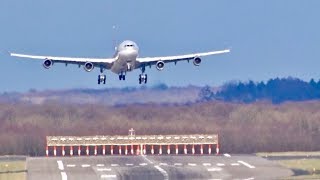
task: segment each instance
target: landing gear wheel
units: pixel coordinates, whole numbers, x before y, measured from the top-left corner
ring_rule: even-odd
[[[147,84],[147,74],[145,74],[144,83]]]
[[[141,73],[139,76],[139,84],[143,83],[142,82]]]
[[[103,84],[106,84],[106,75],[102,75],[104,76]]]
[[[145,67],[144,65],[141,69],[142,73],[140,74],[139,75],[139,84],[143,84],[142,83],[146,84],[147,82],[147,74],[143,74],[145,73]]]
[[[145,74],[140,74],[139,77],[139,84],[143,84],[142,83],[146,84],[147,82],[147,75]]]
[[[125,80],[125,75],[124,74],[120,74],[119,77],[120,82],[121,80]]]
[[[102,75],[98,75],[98,84],[101,84],[103,82],[104,85],[106,82],[106,75],[100,74]]]

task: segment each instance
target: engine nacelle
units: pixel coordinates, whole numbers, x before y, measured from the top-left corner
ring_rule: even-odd
[[[193,63],[195,66],[199,66],[201,62],[201,58],[197,57],[195,59],[194,57]]]
[[[158,70],[160,71],[164,69],[164,62],[162,61],[158,61],[156,64],[157,71]]]
[[[43,67],[47,69],[49,69],[53,64],[52,60],[46,59],[43,63]]]
[[[86,62],[84,65],[84,70],[88,72],[92,71],[94,69],[94,65],[90,62]]]

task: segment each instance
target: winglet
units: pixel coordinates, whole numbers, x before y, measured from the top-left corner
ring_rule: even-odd
[[[225,42],[224,45],[226,51],[231,52],[232,48],[232,47],[229,43]]]

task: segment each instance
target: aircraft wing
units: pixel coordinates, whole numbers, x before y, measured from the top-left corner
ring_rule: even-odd
[[[102,65],[110,65],[117,59],[115,58],[87,58],[69,57],[64,57],[46,56],[30,55],[24,54],[10,53],[10,56],[16,57],[33,59],[46,60],[50,60],[54,62],[54,63],[58,63],[75,64],[86,64],[84,63],[89,62],[93,63],[94,66],[99,67]]]
[[[198,53],[182,55],[172,56],[154,57],[149,57],[137,58],[137,61],[141,63],[146,63],[144,64],[150,65],[154,64],[159,61],[168,62],[174,62],[186,60],[190,60],[199,57],[209,56],[211,55],[222,54],[230,52],[230,49],[226,49],[224,50],[216,51],[212,51],[208,52]]]

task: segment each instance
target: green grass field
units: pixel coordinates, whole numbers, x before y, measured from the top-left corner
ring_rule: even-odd
[[[294,152],[266,152],[256,153],[257,156],[265,157],[272,156],[320,156],[320,151],[308,152],[292,151]]]
[[[301,158],[301,156],[307,157],[314,156],[320,156],[320,151],[315,151],[317,152],[274,152],[268,153],[264,152],[262,153],[258,153],[255,155],[262,157],[292,157],[295,159],[285,160],[275,160],[275,162],[277,162],[281,165],[285,167],[293,170],[296,174],[295,176],[284,178],[282,179],[296,179],[300,180],[309,179],[320,179],[320,159],[316,158],[312,158],[308,159],[304,158]]]
[[[296,159],[292,160],[281,160],[277,161],[283,166],[291,169],[297,171],[302,171],[308,174],[306,175],[299,175],[288,178],[289,179],[320,179],[320,160],[318,159]]]
[[[25,180],[26,178],[26,172],[25,161],[0,161],[0,180]],[[22,172],[19,172],[20,171]]]

